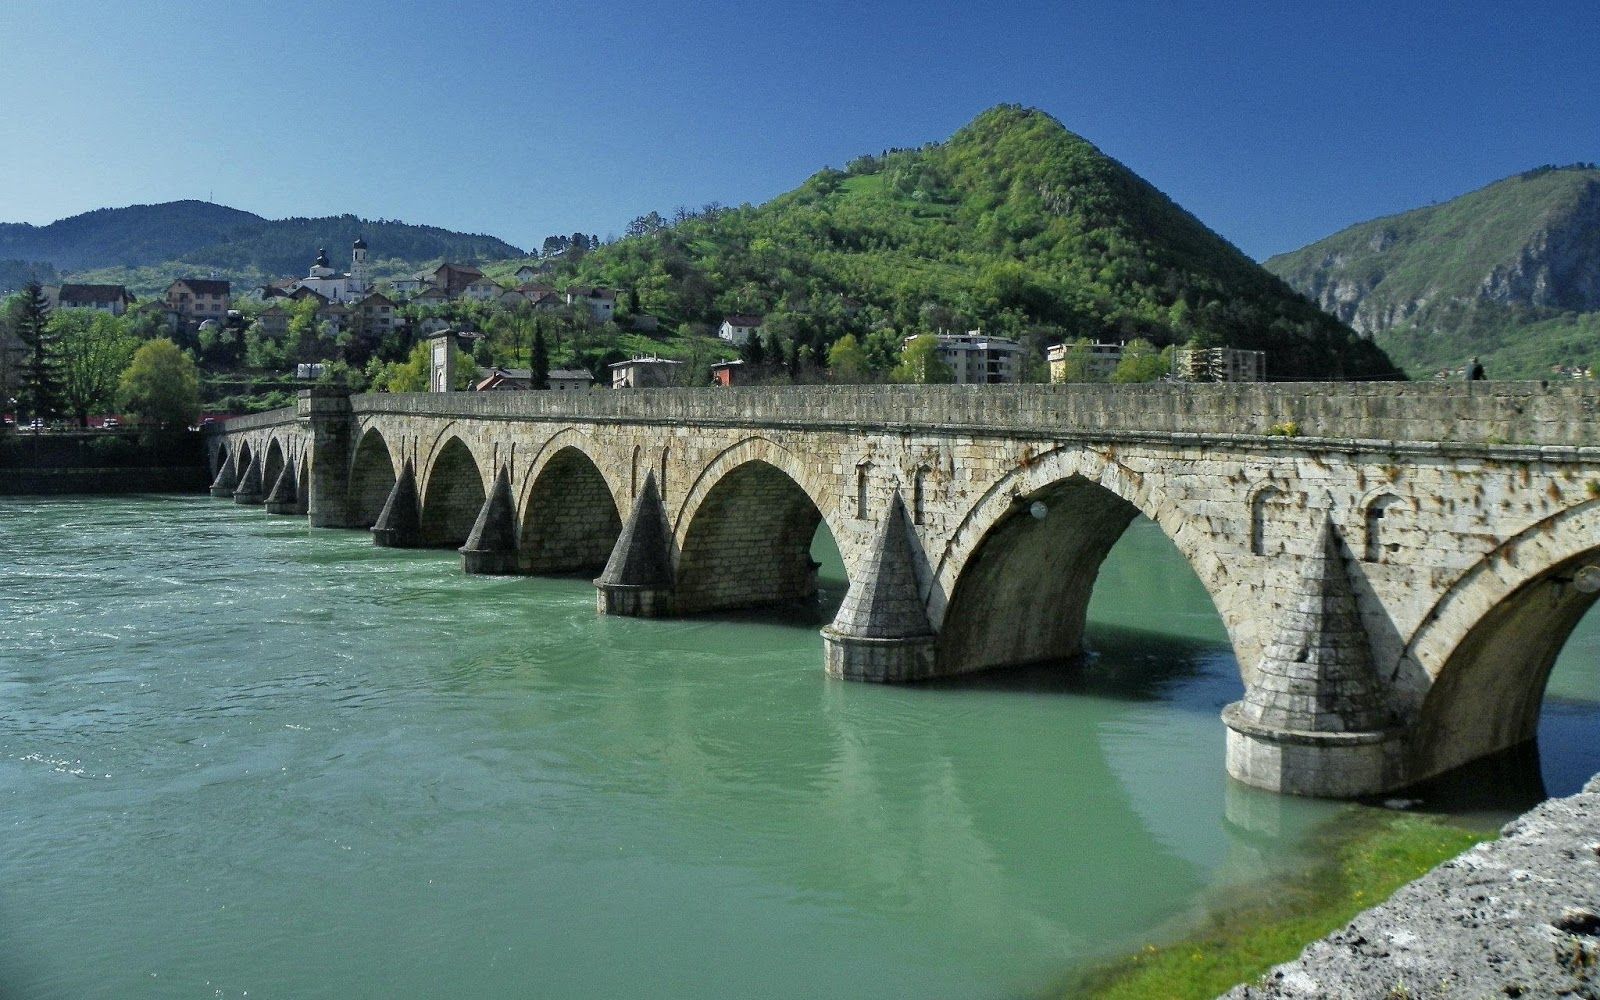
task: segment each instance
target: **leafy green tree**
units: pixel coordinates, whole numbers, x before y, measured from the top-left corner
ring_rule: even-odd
[[[49,420],[62,412],[62,394],[57,367],[53,354],[48,318],[49,304],[40,282],[30,281],[24,288],[12,318],[12,332],[27,350],[22,367],[19,395],[19,414]]]
[[[375,391],[396,393],[429,391],[432,364],[429,341],[415,344],[405,361],[387,364],[373,374],[371,388]],[[476,370],[472,356],[456,347],[456,354],[454,390],[459,391],[471,389],[475,383]]]
[[[1135,339],[1124,346],[1121,358],[1110,379],[1114,384],[1126,384],[1158,381],[1170,371],[1170,352],[1159,351],[1149,340]]]
[[[1065,382],[1092,382],[1101,380],[1091,362],[1091,351],[1094,343],[1090,338],[1080,337],[1064,345],[1062,362],[1052,374],[1052,381]]]
[[[870,367],[866,352],[853,335],[847,334],[835,342],[828,352],[828,364],[830,377],[834,382],[851,383],[866,382],[870,377]]]
[[[549,354],[542,330],[536,328],[531,353],[530,364],[531,374],[530,383],[532,388],[540,390],[547,388],[550,368]]]
[[[200,412],[199,379],[194,361],[170,340],[162,338],[146,342],[138,348],[120,379],[119,396],[125,412],[164,427],[184,427],[197,420]]]
[[[89,412],[103,409],[114,401],[120,378],[138,345],[120,318],[106,313],[75,309],[55,311],[48,323],[64,409],[76,416],[80,426],[87,426]]]
[[[900,362],[891,375],[894,382],[922,384],[949,384],[955,381],[954,371],[939,357],[937,336],[923,335],[914,338],[902,349]]]

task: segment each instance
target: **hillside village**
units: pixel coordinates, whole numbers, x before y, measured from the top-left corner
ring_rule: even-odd
[[[498,280],[474,264],[447,262],[407,276],[374,281],[364,238],[351,245],[348,268],[336,267],[325,248],[317,251],[305,274],[241,290],[219,278],[184,277],[172,282],[161,297],[140,303],[123,285],[66,283],[44,289],[52,310],[80,310],[139,319],[148,331],[159,327],[195,354],[211,374],[213,387],[262,387],[211,399],[212,409],[245,410],[281,404],[295,382],[339,380],[360,388],[415,390],[416,365],[399,373],[424,340],[452,333],[464,355],[459,389],[507,391],[755,384],[770,381],[869,381],[873,375],[847,344],[824,364],[793,359],[792,350],[768,335],[762,315],[729,313],[712,335],[691,344],[688,356],[673,356],[658,317],[641,311],[629,290],[550,282],[554,261],[527,263]],[[1043,359],[1029,359],[1027,347],[1011,338],[970,331],[939,330],[903,337],[897,380],[992,384],[1026,381],[1109,381],[1121,370],[1128,381],[1164,378],[1204,381],[1254,381],[1266,376],[1264,353],[1220,348],[1156,352],[1148,344],[1078,340],[1049,346]]]

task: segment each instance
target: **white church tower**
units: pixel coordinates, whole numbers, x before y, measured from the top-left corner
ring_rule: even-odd
[[[349,298],[353,299],[365,295],[370,289],[367,260],[367,245],[363,239],[357,238],[353,244],[351,268],[349,276],[348,291]]]

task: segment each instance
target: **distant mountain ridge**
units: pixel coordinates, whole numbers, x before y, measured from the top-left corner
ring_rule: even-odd
[[[1600,359],[1600,170],[1592,164],[1532,169],[1443,203],[1357,224],[1297,251],[1268,259],[1264,266],[1333,315],[1372,338],[1414,374],[1455,366],[1474,354],[1487,358],[1492,376],[1545,377],[1553,366],[1587,364]]]
[[[375,262],[391,262],[394,266],[416,265],[436,259],[489,260],[526,256],[524,251],[498,238],[388,220],[365,220],[352,215],[272,220],[245,211],[201,201],[185,200],[158,204],[99,209],[42,226],[20,223],[0,223],[0,262],[46,263],[64,275],[126,283],[147,293],[166,276],[205,271],[244,281],[303,274],[317,249],[325,247],[339,260],[356,238],[367,240]]]

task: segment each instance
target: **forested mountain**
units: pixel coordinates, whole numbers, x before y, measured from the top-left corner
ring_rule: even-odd
[[[180,275],[212,272],[246,286],[277,277],[304,274],[317,248],[326,247],[337,263],[345,260],[350,245],[358,236],[369,242],[375,271],[379,275],[439,259],[490,260],[521,256],[523,251],[497,238],[387,220],[364,220],[352,215],[274,220],[212,203],[188,201],[97,210],[40,227],[26,224],[0,224],[0,261],[41,262],[81,280],[127,283],[137,294],[148,295]]]
[[[1600,169],[1587,165],[1537,168],[1443,203],[1358,224],[1300,250],[1267,260],[1266,267],[1362,333],[1372,337],[1415,376],[1458,366],[1475,353],[1483,359],[1491,377],[1549,377],[1554,366],[1600,365]]]
[[[653,214],[634,221],[628,238],[601,248],[566,269],[577,279],[633,290],[640,309],[678,321],[715,325],[724,313],[763,313],[773,327],[821,352],[842,333],[871,334],[884,349],[904,333],[971,326],[1022,337],[1035,344],[1079,337],[1225,345],[1265,350],[1271,377],[1380,377],[1394,372],[1383,352],[1294,292],[1145,181],[1043,112],[1007,105],[988,110],[945,143],[860,157],[841,170],[824,169],[795,190],[761,206],[683,212],[671,224]]]

